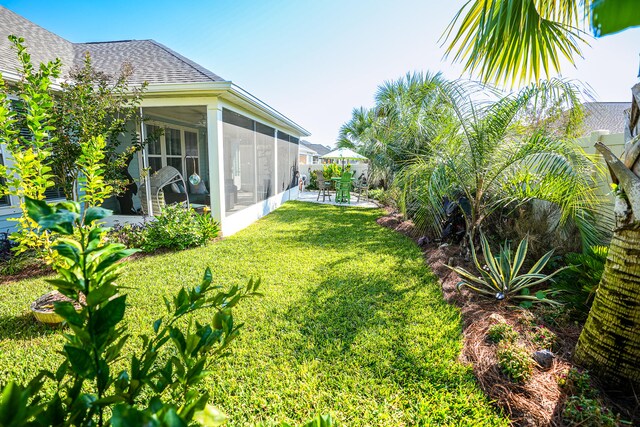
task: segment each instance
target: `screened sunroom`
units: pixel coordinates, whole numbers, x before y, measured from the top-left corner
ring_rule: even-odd
[[[213,216],[221,222],[223,234],[230,235],[276,208],[285,201],[297,197],[299,137],[309,135],[306,131],[278,117],[271,117],[256,104],[253,110],[235,105],[218,96],[210,99],[206,105],[157,105],[171,100],[149,98],[144,102],[152,105],[142,107],[144,123],[139,130],[140,137],[149,141],[131,162],[128,173],[138,182],[137,194],[133,195],[133,210],[148,215],[158,215],[164,206],[173,203],[187,203],[196,210],[208,208]],[[175,174],[167,175],[167,168]]]

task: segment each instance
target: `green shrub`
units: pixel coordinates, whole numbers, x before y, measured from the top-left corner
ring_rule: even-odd
[[[521,275],[520,271],[525,261],[528,247],[528,238],[522,239],[514,255],[508,242],[501,246],[498,254],[494,255],[484,234],[480,233],[480,237],[483,257],[486,263],[484,268],[480,262],[472,243],[471,248],[472,258],[480,276],[475,275],[460,267],[446,266],[462,277],[456,288],[459,292],[462,287],[466,287],[477,293],[493,297],[497,300],[510,299],[517,299],[522,301],[522,305],[529,306],[534,302],[543,302],[557,305],[558,303],[547,298],[547,292],[539,291],[530,296],[530,288],[534,286],[548,281],[563,269],[557,270],[549,275],[541,272],[552,257],[553,251],[547,253],[535,263],[527,273]]]
[[[487,332],[487,336],[489,340],[495,343],[498,343],[502,341],[513,343],[517,341],[519,337],[519,333],[510,325],[504,322],[500,322],[493,325],[489,328]]]
[[[566,425],[586,427],[614,427],[618,425],[618,418],[609,409],[605,407],[596,399],[589,398],[584,396],[571,396],[566,400],[562,414],[562,419]]]
[[[165,207],[162,213],[156,217],[154,221],[149,222],[145,227],[143,240],[141,246],[145,252],[152,252],[161,248],[180,250],[195,246],[200,246],[205,244],[212,239],[218,236],[219,232],[219,224],[207,214],[199,215],[194,211],[178,204]]]
[[[533,361],[526,350],[522,347],[512,343],[503,340],[498,345],[496,353],[498,361],[501,371],[507,375],[512,380],[516,382],[525,382],[530,378],[533,372]]]
[[[538,346],[543,349],[552,350],[556,347],[557,343],[557,335],[553,332],[544,326],[540,325],[535,328],[531,337],[532,342]]]
[[[608,247],[604,246],[591,246],[586,253],[570,253],[565,256],[565,262],[568,268],[562,271],[557,277],[556,282],[552,287],[554,294],[559,301],[565,304],[578,319],[586,319],[588,313],[590,309],[601,278],[603,273],[606,260],[608,253]]]
[[[572,367],[558,377],[558,385],[564,390],[567,395],[572,395],[585,396],[591,398],[597,397],[599,393],[597,389],[592,386],[590,374],[586,370],[582,370]]]
[[[142,247],[144,241],[145,231],[147,224],[146,222],[141,224],[130,224],[128,223],[115,225],[108,233],[108,239],[113,242],[120,243],[129,248],[138,248]]]
[[[328,164],[325,164],[323,168],[323,175],[325,179],[325,180],[329,180],[333,177],[338,177],[342,175],[342,170],[341,168],[338,164],[332,163]]]

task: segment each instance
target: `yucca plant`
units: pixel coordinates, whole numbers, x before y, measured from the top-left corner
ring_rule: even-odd
[[[458,292],[464,287],[481,294],[493,297],[498,300],[509,299],[521,300],[525,306],[535,302],[542,302],[558,305],[560,303],[547,298],[547,291],[539,291],[532,295],[529,288],[550,280],[555,275],[567,267],[561,268],[550,274],[544,274],[542,271],[553,255],[553,250],[546,253],[524,274],[519,274],[526,259],[528,248],[528,237],[524,238],[513,253],[508,241],[501,245],[499,253],[495,256],[492,252],[487,238],[481,232],[480,237],[483,256],[487,265],[483,267],[478,258],[475,248],[471,244],[471,252],[474,263],[481,276],[476,276],[462,267],[446,266],[461,276],[462,280],[457,285]]]

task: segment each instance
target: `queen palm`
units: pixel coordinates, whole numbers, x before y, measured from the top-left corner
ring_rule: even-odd
[[[547,201],[560,211],[560,226],[570,223],[578,226],[584,246],[595,244],[600,236],[592,216],[599,203],[593,191],[593,180],[589,175],[594,166],[581,149],[563,136],[524,120],[526,110],[540,99],[559,96],[565,105],[574,105],[578,102],[575,85],[558,80],[553,80],[538,86],[531,86],[513,95],[506,96],[494,102],[477,102],[469,93],[467,84],[451,83],[442,97],[454,113],[453,120],[447,116],[438,127],[438,136],[432,140],[432,154],[414,157],[398,174],[396,183],[404,188],[405,205],[411,209],[417,225],[428,229],[433,234],[438,234],[444,218],[443,201],[464,198],[466,208],[461,210],[465,221],[468,240],[474,245],[477,232],[494,212],[515,208],[532,200]]]
[[[451,23],[447,36],[452,40],[447,52],[454,54],[454,59],[464,61],[467,70],[479,73],[484,81],[504,82],[508,84],[532,80],[539,80],[543,71],[549,76],[552,70],[558,71],[561,56],[571,60],[579,53],[584,40],[586,25],[590,26],[596,36],[606,35],[640,24],[640,11],[635,0],[553,0],[477,0],[467,2]],[[633,98],[631,113],[627,121],[625,159],[618,159],[605,145],[597,144],[596,148],[603,156],[617,185],[616,223],[604,272],[591,310],[580,337],[575,353],[577,361],[592,368],[603,380],[612,384],[629,381],[640,385],[640,254],[638,250],[640,243],[640,84],[632,89]]]

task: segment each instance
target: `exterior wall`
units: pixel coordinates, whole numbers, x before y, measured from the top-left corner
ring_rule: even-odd
[[[264,201],[251,206],[223,219],[221,226],[223,236],[228,236],[234,234],[250,225],[259,219],[280,207],[284,202],[297,199],[299,195],[298,186],[271,197]]]
[[[278,170],[280,167],[277,160],[279,155],[278,150],[279,146],[277,136],[274,137],[274,166],[273,175],[275,183],[275,190],[276,194],[263,201],[259,201],[236,212],[227,212],[225,204],[225,187],[223,183],[220,194],[221,226],[223,235],[227,236],[237,232],[276,209],[286,201],[298,198],[298,190],[297,186],[290,189],[282,189],[278,178],[283,171]],[[276,123],[263,117],[258,116],[236,105],[219,99],[218,106],[219,110],[226,109],[239,114],[254,121],[273,128],[277,131],[286,133],[300,139],[300,135],[295,133],[290,129],[284,128]],[[224,126],[218,126],[219,131],[218,140],[224,142]],[[218,170],[220,182],[225,183],[225,178],[224,169]],[[298,152],[293,153],[287,153],[287,157],[291,154],[297,159],[299,158],[299,144],[298,147]],[[219,148],[225,144],[218,144]],[[227,167],[223,163],[222,168]],[[222,152],[218,154],[223,156]]]
[[[617,156],[621,158],[624,152],[625,142],[624,134],[620,133],[616,134],[610,134],[607,130],[601,131],[594,131],[589,136],[577,139],[579,144],[587,154],[596,156],[606,171],[606,164],[599,153],[595,149],[595,143],[599,141],[605,145]],[[611,207],[613,207],[614,199],[611,193],[611,189],[610,185],[612,181],[610,176],[607,172],[604,177],[599,179],[598,186],[598,194],[607,197],[610,203]]]

